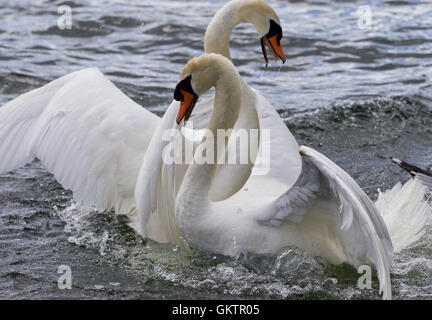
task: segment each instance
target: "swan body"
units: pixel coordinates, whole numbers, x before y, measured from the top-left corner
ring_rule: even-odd
[[[234,255],[240,252],[273,253],[286,246],[293,245],[320,256],[333,263],[347,262],[356,266],[373,262],[377,268],[381,289],[384,293],[384,298],[391,298],[390,269],[393,251],[391,239],[383,219],[372,202],[350,176],[324,156],[312,149],[302,146],[297,151],[302,161],[301,174],[294,185],[287,186],[280,181],[269,176],[250,176],[243,190],[222,201],[212,201],[211,196],[211,189],[219,168],[219,164],[202,164],[194,163],[189,166],[184,176],[175,201],[175,216],[180,232],[187,243],[196,248],[228,255]],[[198,96],[214,85],[216,91],[214,106],[207,129],[217,138],[217,129],[230,129],[235,125],[241,107],[242,87],[240,76],[229,60],[217,54],[206,54],[189,62],[181,73],[181,77],[190,76],[193,90]]]
[[[250,153],[250,160],[248,164],[224,165],[218,170],[211,194],[212,200],[221,200],[230,197],[242,188],[251,175],[265,175],[279,181],[281,185],[288,187],[296,181],[301,171],[301,159],[298,153],[298,145],[295,139],[275,109],[259,92],[248,86],[246,82],[241,79],[242,87],[239,115],[234,126],[235,130],[243,129],[248,132],[259,129],[261,136],[264,131],[270,132],[269,138],[261,142],[258,149]],[[161,121],[161,129],[154,134],[148,153],[149,157],[144,160],[139,179],[140,185],[136,190],[138,218],[134,225],[142,235],[159,241],[175,243],[185,247],[174,221],[174,205],[176,189],[171,186],[179,186],[188,165],[165,164],[163,157],[156,158],[150,155],[160,155],[170,142],[162,137],[166,130],[175,128],[175,119],[178,109],[178,103],[173,100]],[[229,41],[233,28],[242,22],[248,22],[254,25],[260,36],[264,37],[269,33],[271,20],[280,24],[280,20],[274,10],[264,0],[235,0],[229,2],[219,10],[208,26],[204,39],[204,48],[206,53],[216,53],[231,59],[229,51]],[[206,128],[213,108],[214,97],[198,102],[189,122],[189,128],[199,130]],[[238,152],[236,142],[231,140],[227,147],[228,152]],[[272,158],[271,164],[267,159]],[[261,157],[265,153],[267,157]]]

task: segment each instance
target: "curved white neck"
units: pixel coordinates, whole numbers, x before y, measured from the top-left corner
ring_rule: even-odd
[[[190,221],[191,217],[205,213],[202,209],[210,202],[210,190],[218,169],[217,156],[221,154],[225,156],[225,148],[228,140],[218,135],[218,129],[229,130],[233,128],[237,120],[239,113],[241,101],[241,83],[238,74],[234,77],[232,72],[223,74],[215,84],[215,97],[213,110],[207,130],[214,138],[214,142],[209,144],[208,141],[202,141],[200,145],[205,146],[203,150],[210,151],[213,147],[213,162],[201,164],[195,162],[188,168],[179,191],[176,205],[177,219],[179,219],[179,223]],[[202,152],[203,148],[198,147],[195,153]],[[222,148],[218,150],[219,141]]]
[[[208,26],[204,38],[204,49],[205,53],[217,53],[222,55],[231,60],[229,45],[230,36],[232,31],[242,20],[238,12],[242,4],[242,1],[234,1],[228,3],[218,11]]]

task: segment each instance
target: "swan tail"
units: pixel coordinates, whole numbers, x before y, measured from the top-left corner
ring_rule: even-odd
[[[389,231],[391,237],[395,252],[399,252],[409,247],[419,240],[425,234],[425,228],[431,209],[431,204],[428,198],[429,193],[432,188],[432,176],[427,172],[406,162],[393,158],[392,161],[411,174],[414,177],[408,181],[403,185],[399,182],[392,188],[384,192],[379,191],[378,199],[375,203],[385,222]]]

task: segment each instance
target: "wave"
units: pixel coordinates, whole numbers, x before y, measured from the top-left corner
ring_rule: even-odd
[[[378,188],[390,188],[399,181],[407,181],[409,176],[391,163],[390,157],[396,157],[415,164],[426,169],[432,169],[432,94],[430,88],[425,88],[414,94],[353,101],[349,100],[309,112],[292,114],[286,111],[281,111],[281,115],[289,128],[300,143],[315,148],[329,157],[354,177],[370,196],[376,198]]]
[[[73,21],[73,29],[60,29],[57,25],[49,27],[45,30],[34,31],[33,34],[44,35],[56,35],[64,37],[83,38],[98,36],[105,36],[110,34],[114,31],[112,30],[102,23],[94,21]]]

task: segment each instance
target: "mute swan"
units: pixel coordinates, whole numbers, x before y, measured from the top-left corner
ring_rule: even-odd
[[[210,192],[212,200],[223,200],[236,194],[245,184],[251,175],[262,175],[279,183],[287,189],[298,181],[303,168],[303,161],[298,151],[299,147],[295,139],[272,105],[257,91],[248,86],[242,79],[242,96],[239,115],[233,129],[260,130],[261,135],[266,130],[271,133],[269,139],[261,139],[257,153],[251,151],[249,164],[224,164],[218,170]],[[187,247],[181,235],[174,217],[175,200],[180,185],[188,165],[167,164],[160,155],[170,142],[162,136],[169,128],[175,128],[178,105],[174,100],[169,107],[153,137],[139,174],[135,195],[137,207],[137,215],[131,225],[143,235],[160,242],[168,242]],[[224,5],[216,14],[206,30],[204,41],[205,52],[221,54],[230,60],[229,41],[232,30],[235,26],[244,21],[252,23],[260,35],[262,43],[272,42],[271,50],[274,56],[286,62],[280,42],[282,35],[279,18],[273,9],[263,0],[233,0]],[[429,209],[427,204],[423,201],[426,189],[419,179],[411,179],[404,186],[396,185],[390,190],[381,194],[376,204],[386,223],[393,241],[394,248],[397,252],[407,247],[416,241],[422,233]],[[202,129],[206,127],[213,107],[214,97],[202,101],[198,101],[188,123],[189,128]],[[231,140],[227,147],[228,151],[239,147]],[[264,149],[271,160],[267,162],[263,155]]]
[[[222,201],[212,201],[210,193],[219,165],[210,163],[198,164],[194,162],[188,168],[179,189],[175,202],[175,218],[182,236],[188,244],[196,248],[226,255],[234,255],[244,251],[258,253],[274,253],[283,247],[290,245],[296,246],[336,264],[346,262],[356,266],[373,262],[377,269],[380,282],[380,291],[384,291],[383,298],[391,299],[390,268],[392,261],[392,243],[385,224],[376,207],[350,176],[323,155],[310,148],[302,146],[296,150],[301,157],[302,165],[300,177],[294,185],[286,188],[275,179],[265,176],[252,175],[242,190]],[[181,106],[177,116],[177,122],[190,114],[198,97],[212,87],[216,89],[214,106],[207,129],[214,136],[214,147],[220,143],[217,129],[233,129],[240,112],[242,83],[238,72],[229,60],[217,54],[205,54],[188,62],[181,73],[175,92],[175,100],[181,100]],[[218,163],[217,158],[221,156],[215,150],[213,163]],[[207,139],[203,139],[201,145],[207,143]],[[221,145],[227,146],[225,138]]]
[[[270,130],[271,134],[268,141],[261,141],[258,149],[251,153],[249,164],[224,165],[218,171],[212,192],[212,200],[222,200],[236,193],[244,184],[251,174],[265,174],[279,179],[285,184],[289,185],[295,182],[300,173],[301,161],[297,151],[298,145],[291,133],[274,108],[260,93],[252,89],[242,80],[242,95],[240,111],[234,129],[245,129],[248,133],[252,130]],[[170,141],[163,139],[163,134],[174,125],[177,112],[177,103],[173,101],[164,115],[158,128],[153,137],[139,174],[135,197],[137,201],[138,219],[133,224],[143,235],[158,241],[176,243],[180,245],[184,244],[179,237],[179,233],[173,219],[173,210],[176,189],[171,187],[180,184],[182,177],[187,166],[170,164],[166,165],[160,155]],[[264,45],[268,46],[275,59],[280,58],[284,63],[286,59],[281,46],[282,31],[279,18],[273,9],[264,0],[233,0],[224,5],[216,14],[208,26],[204,39],[204,48],[206,53],[217,53],[231,59],[229,51],[229,40],[234,27],[244,21],[252,23],[260,35],[263,53],[267,65],[267,60]],[[197,103],[196,112],[191,117],[189,123],[193,129],[202,129],[206,127],[213,107],[213,97]],[[269,165],[260,155],[266,149],[270,150],[270,156],[273,160]],[[229,151],[238,148],[234,140],[228,146]],[[230,179],[233,175],[237,179]],[[176,173],[174,182],[174,170]]]

